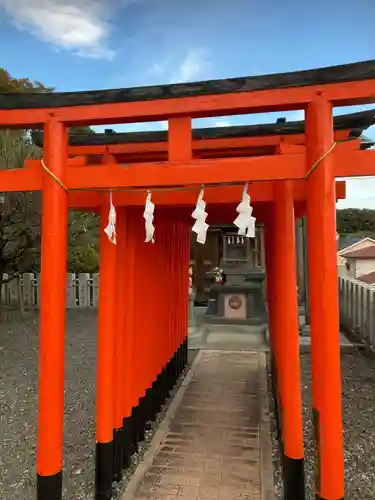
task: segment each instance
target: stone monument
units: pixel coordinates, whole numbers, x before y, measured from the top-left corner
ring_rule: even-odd
[[[196,326],[195,315],[194,302],[195,296],[192,283],[192,277],[193,271],[191,267],[190,266],[189,273],[189,300],[188,321],[188,326],[190,327],[194,327]]]
[[[251,256],[251,246],[250,239],[233,233],[228,233],[223,236],[223,248],[222,257],[218,267],[208,273],[212,279],[209,302],[205,317],[205,322],[220,324],[242,324],[259,325],[267,321],[267,316],[264,295],[264,289],[265,271],[259,266],[254,266]]]

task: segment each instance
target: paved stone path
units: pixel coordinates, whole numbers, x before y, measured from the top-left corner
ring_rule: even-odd
[[[207,499],[230,500],[260,500],[266,498],[272,475],[269,434],[267,430],[267,401],[265,371],[265,354],[256,352],[200,351],[189,374],[171,406],[150,450],[123,496],[123,500],[199,500]]]

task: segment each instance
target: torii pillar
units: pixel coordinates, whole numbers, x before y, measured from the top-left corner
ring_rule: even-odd
[[[67,158],[67,131],[65,125],[51,116],[45,125],[44,161],[47,168],[43,174],[42,223],[41,294],[40,315],[39,354],[37,463],[37,500],[57,500],[62,498],[63,431],[64,419],[64,365],[66,298],[68,205],[68,195],[63,185]]]
[[[316,100],[308,104],[306,118],[307,152],[307,172],[318,161],[308,180],[307,198],[308,218],[308,254],[311,332],[312,377],[313,397],[313,417],[315,436],[316,458],[316,499],[339,500],[344,498],[344,474],[340,355],[338,294],[336,243],[336,208],[334,166],[334,157],[329,152],[334,142],[332,104],[318,93]]]

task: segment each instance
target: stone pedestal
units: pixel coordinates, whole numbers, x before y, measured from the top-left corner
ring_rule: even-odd
[[[246,274],[245,281],[241,284],[229,284],[219,285],[215,284],[211,286],[209,303],[205,318],[205,323],[236,324],[251,324],[256,325],[261,324],[267,321],[267,317],[263,293],[264,271],[257,271]]]
[[[188,320],[188,326],[193,327],[197,326],[196,325],[195,311],[194,306],[195,299],[195,295],[193,292],[189,294],[189,301]]]

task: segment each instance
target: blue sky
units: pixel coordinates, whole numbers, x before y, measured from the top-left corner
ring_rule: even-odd
[[[300,0],[262,0],[100,0],[0,0],[1,48],[1,65],[14,76],[38,80],[61,91],[135,86],[251,75],[314,68],[375,58],[375,0],[353,0],[304,2]],[[339,206],[359,206],[375,208],[375,179],[351,180],[348,184],[348,200]],[[285,116],[289,119],[301,119],[301,112],[198,120],[195,126],[224,126],[232,124],[274,121],[277,116]],[[145,124],[147,129],[159,129],[165,127],[164,123]],[[366,109],[362,107],[336,110],[337,113]],[[121,128],[141,130],[142,124],[134,124]],[[375,139],[375,126],[366,133]]]

